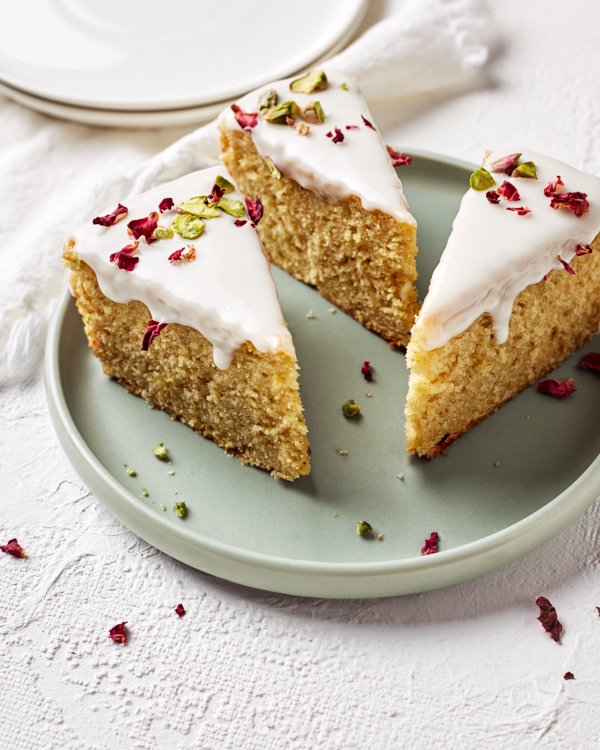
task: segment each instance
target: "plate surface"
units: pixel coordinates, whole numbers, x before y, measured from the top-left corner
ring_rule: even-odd
[[[368,0],[306,0],[293,8],[279,0],[263,0],[259,3],[231,0],[225,5],[201,3],[196,0],[177,0],[176,5],[152,0],[103,0],[20,0],[3,13],[3,33],[0,39],[0,81],[25,93],[73,106],[130,111],[172,109],[200,106],[230,100],[269,81],[289,76],[313,63],[356,30],[365,13]]]
[[[599,347],[598,339],[556,368],[556,378],[574,377],[578,390],[567,401],[558,401],[529,389],[449,447],[448,454],[428,462],[405,453],[403,410],[409,378],[403,354],[341,312],[329,313],[331,306],[315,290],[273,268],[283,310],[294,339],[301,368],[300,383],[312,450],[312,474],[291,483],[274,481],[266,472],[245,466],[162,411],[155,411],[103,374],[88,346],[74,301],[66,291],[49,332],[46,369],[50,409],[61,443],[86,484],[128,528],[166,553],[190,565],[232,581],[277,592],[335,598],[367,598],[422,591],[451,584],[494,570],[535,549],[574,521],[600,495],[600,378],[574,369],[582,352]],[[422,153],[399,172],[419,228],[419,288],[422,297],[446,241],[472,166]],[[439,554],[422,557],[418,551],[433,530],[440,534]],[[351,397],[362,407],[359,419],[346,420],[340,406]],[[150,451],[160,441],[168,448],[171,465],[157,460]],[[375,529],[372,539],[356,535],[357,522],[367,520]],[[367,384],[359,370],[365,359],[374,367],[374,380]],[[178,500],[186,500],[188,517],[179,520],[171,506]],[[129,478],[124,464],[138,472]]]

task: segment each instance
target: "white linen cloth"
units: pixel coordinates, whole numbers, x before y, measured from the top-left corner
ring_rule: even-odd
[[[71,206],[61,212],[54,206],[46,211],[41,207],[42,197],[36,196],[17,209],[17,219],[5,240],[5,274],[0,280],[0,360],[8,377],[20,374],[41,350],[40,344],[60,286],[52,276],[56,274],[61,245],[68,232],[111,204],[194,170],[216,163],[219,158],[217,130],[214,121],[186,136],[147,162],[130,171],[96,186],[82,207]],[[486,63],[492,24],[487,6],[479,0],[405,0],[399,7],[397,14],[380,21],[349,47],[326,64],[354,73],[368,102],[402,97],[458,84],[476,73]],[[33,222],[29,218],[34,209],[37,221]]]

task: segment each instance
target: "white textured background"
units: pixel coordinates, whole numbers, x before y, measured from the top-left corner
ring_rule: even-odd
[[[167,558],[126,531],[83,486],[63,454],[48,418],[40,366],[0,390],[0,544],[15,535],[28,552],[25,560],[0,555],[0,742],[4,747],[112,750],[118,748],[237,750],[372,748],[597,748],[600,729],[600,624],[599,505],[594,507],[562,536],[527,558],[496,574],[443,591],[378,601],[342,602],[292,598],[248,589],[212,578]],[[465,89],[372,108],[388,143],[440,152],[476,161],[487,148],[530,146],[600,175],[600,45],[598,41],[600,6],[591,0],[504,0],[493,5],[501,41],[484,76]],[[10,199],[18,214],[0,221],[0,254],[17,220],[23,232],[78,204],[98,178],[129,167],[173,142],[183,131],[110,131],[73,125],[39,115],[0,98],[0,212]],[[551,599],[565,628],[562,646],[551,641],[536,620],[538,595]],[[124,648],[107,639],[108,628],[126,619],[131,639]],[[373,2],[372,17],[389,12],[397,2]],[[181,601],[189,612],[181,621],[172,610]],[[574,682],[561,679],[567,669],[576,674]]]

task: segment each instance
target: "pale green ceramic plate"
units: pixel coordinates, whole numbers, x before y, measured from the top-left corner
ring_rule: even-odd
[[[578,392],[561,402],[529,389],[451,446],[447,454],[430,462],[405,454],[403,412],[408,376],[403,354],[344,314],[327,312],[331,305],[314,290],[275,268],[274,275],[301,366],[300,384],[312,449],[312,474],[293,483],[276,482],[264,471],[247,467],[163,412],[155,411],[104,374],[88,347],[74,302],[66,291],[50,329],[47,350],[47,391],[52,417],[64,450],[89,488],[127,528],[164,552],[198,569],[256,588],[317,597],[348,598],[376,597],[435,589],[486,573],[525,555],[567,527],[600,495],[600,378],[574,369],[582,351],[567,360],[555,373],[557,378],[574,377]],[[422,296],[448,236],[472,166],[423,153],[400,172],[411,207],[419,223],[419,287]],[[439,554],[421,557],[419,549],[433,530],[440,534]],[[360,418],[345,420],[340,406],[351,397],[361,406]],[[160,441],[168,448],[171,466],[155,458],[150,450]],[[373,538],[358,537],[355,527],[365,519],[375,528]],[[375,378],[368,384],[359,371],[364,360],[371,360]],[[184,499],[189,511],[186,519],[177,518],[171,506]],[[124,465],[137,471],[131,478]]]

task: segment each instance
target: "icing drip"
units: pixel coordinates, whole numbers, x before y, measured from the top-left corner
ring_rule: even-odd
[[[222,369],[227,368],[236,349],[248,340],[261,352],[285,349],[294,355],[292,340],[282,315],[276,289],[262,245],[255,230],[248,221],[244,226],[236,227],[234,217],[222,212],[219,217],[205,220],[205,230],[197,240],[182,239],[179,235],[147,245],[144,238],[140,239],[138,253],[139,261],[133,271],[122,270],[108,260],[110,255],[131,243],[132,239],[127,233],[127,223],[157,210],[162,199],[169,197],[174,201],[173,209],[160,214],[159,224],[168,227],[177,217],[176,206],[198,195],[209,195],[218,174],[232,181],[227,168],[220,166],[196,172],[125,201],[130,214],[112,228],[93,225],[91,220],[70,237],[75,243],[74,250],[96,273],[100,288],[107,297],[119,304],[138,299],[149,308],[151,317],[160,323],[176,323],[193,327],[212,343],[215,364]],[[193,262],[169,263],[170,254],[193,243],[197,257]],[[225,197],[245,202],[237,189]]]
[[[432,350],[444,345],[452,338],[465,330],[486,311],[492,316],[495,336],[500,345],[507,340],[513,304],[518,294],[528,286],[540,282],[552,269],[564,269],[560,259],[569,263],[575,255],[578,244],[588,245],[600,230],[600,179],[555,160],[530,151],[524,151],[520,163],[534,161],[539,179],[514,177],[494,172],[495,190],[506,180],[517,188],[520,197],[518,201],[509,201],[502,197],[497,205],[488,202],[485,191],[468,190],[463,198],[449,239],[439,264],[433,274],[428,293],[414,329],[422,336],[420,344],[423,349]],[[558,191],[588,193],[589,211],[579,218],[569,209],[550,209],[551,198],[544,195],[544,188],[560,174],[563,184]],[[515,149],[489,153],[482,166],[491,172],[491,165],[498,159],[519,151]],[[505,209],[526,205],[532,212],[523,216]]]
[[[335,201],[346,199],[351,195],[357,196],[366,210],[380,210],[403,222],[415,225],[415,220],[410,213],[402,188],[379,131],[364,125],[363,116],[372,123],[372,117],[357,85],[347,72],[325,69],[329,84],[327,89],[309,94],[290,91],[292,78],[265,85],[236,102],[244,112],[259,112],[259,103],[267,90],[274,89],[278,94],[278,104],[292,99],[301,108],[311,101],[319,101],[325,114],[325,123],[310,125],[309,135],[303,136],[287,125],[269,123],[260,115],[256,126],[248,130],[261,157],[269,157],[284,176],[295,179],[301,186]],[[240,129],[231,108],[226,108],[219,117],[219,124],[225,123],[229,129]],[[338,127],[345,139],[335,144],[326,134]],[[350,130],[345,127],[349,125],[358,126]],[[344,83],[348,90],[340,88]]]

